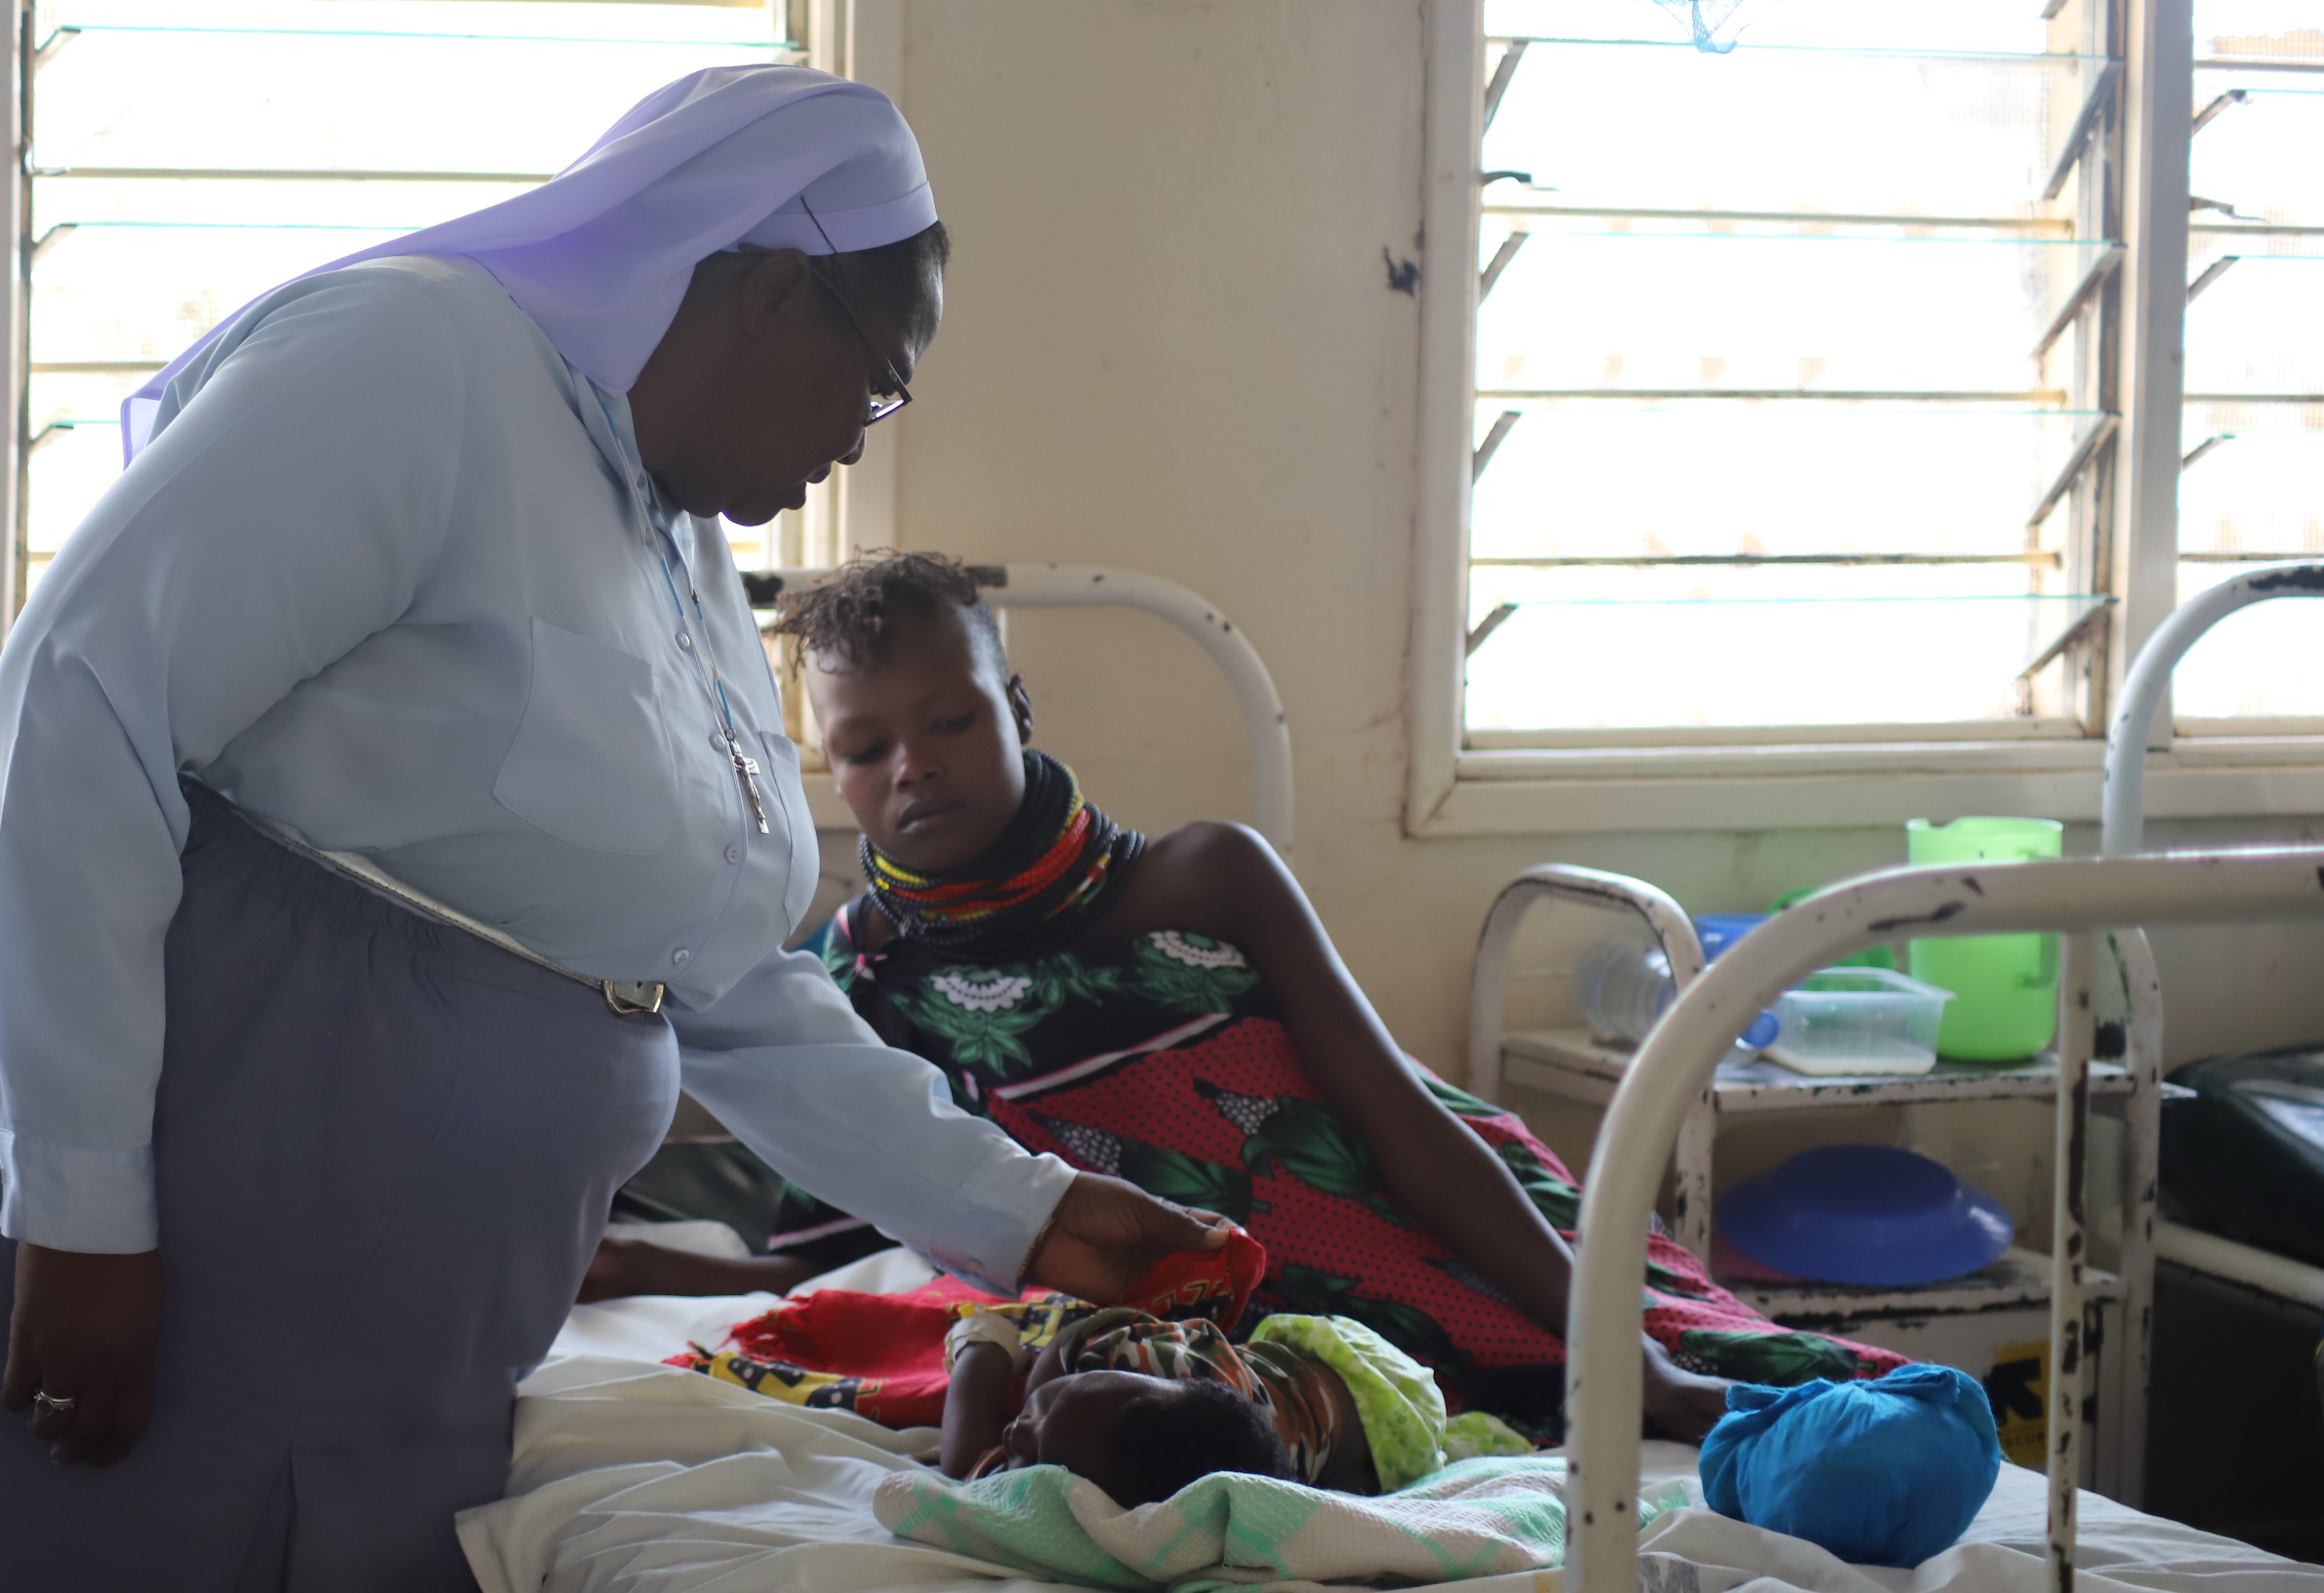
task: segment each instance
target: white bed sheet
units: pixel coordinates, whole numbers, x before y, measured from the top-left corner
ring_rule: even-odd
[[[1022,1593],[1059,1586],[890,1536],[873,1518],[870,1498],[881,1477],[934,1453],[934,1429],[894,1432],[846,1412],[801,1410],[703,1376],[653,1365],[693,1338],[713,1342],[727,1324],[767,1308],[770,1295],[715,1300],[641,1299],[576,1309],[550,1361],[521,1388],[509,1497],[462,1515],[459,1531],[484,1593]],[[1694,1508],[1660,1517],[1642,1537],[1641,1593],[2035,1593],[2043,1584],[2045,1484],[2039,1473],[2005,1466],[1995,1493],[1960,1544],[1910,1571],[1848,1566],[1811,1545]],[[2078,1587],[2085,1593],[2324,1593],[2324,1572],[2084,1494]],[[923,1263],[890,1251],[805,1287],[908,1288],[931,1275]],[[1699,1503],[1692,1449],[1649,1442],[1643,1461],[1647,1479],[1682,1478]],[[1443,1585],[1469,1593],[1560,1593],[1563,1576],[1547,1572]]]

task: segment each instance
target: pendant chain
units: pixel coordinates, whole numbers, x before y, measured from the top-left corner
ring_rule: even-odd
[[[698,682],[710,702],[725,750],[759,834],[771,834],[765,803],[757,783],[761,766],[745,753],[734,727],[731,706],[717,666],[708,623],[689,565],[687,590],[693,600],[692,633],[696,644],[688,650]],[[624,460],[622,475],[630,490],[632,505],[646,526],[661,539],[656,551],[682,626],[687,624],[686,599],[680,597],[670,565],[672,558],[686,563],[673,535],[650,510],[642,483],[642,463],[633,458]],[[604,407],[605,419],[619,440],[622,434],[610,407]]]
[[[771,833],[764,802],[756,781],[762,770],[757,761],[745,754],[735,730],[730,705],[716,662],[706,616],[689,570],[688,595],[692,598],[695,646],[688,650],[698,679],[719,721],[720,734],[759,834]],[[671,548],[660,557],[667,583],[679,611],[681,624],[687,623],[686,599],[679,597],[669,560],[676,551],[674,541],[666,528],[656,527]]]

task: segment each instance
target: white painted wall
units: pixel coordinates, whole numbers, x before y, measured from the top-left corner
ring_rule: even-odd
[[[1473,940],[1492,894],[1525,865],[1554,858],[1621,870],[1655,880],[1696,911],[1758,909],[1781,892],[1904,859],[1901,830],[1723,831],[1709,810],[1701,833],[1408,840],[1399,825],[1406,753],[1404,663],[1414,531],[1417,304],[1389,287],[1384,255],[1425,261],[1418,238],[1423,72],[1419,0],[857,0],[901,37],[900,102],[920,135],[942,211],[956,240],[946,320],[896,428],[898,542],[991,562],[1053,560],[1130,565],[1183,581],[1222,603],[1268,659],[1287,705],[1297,755],[1298,871],[1356,972],[1408,1050],[1457,1079]],[[1028,614],[1012,620],[1012,652],[1036,693],[1041,741],[1074,765],[1099,802],[1141,828],[1245,812],[1247,771],[1231,699],[1193,644],[1140,616]],[[2324,1034],[2324,931],[2251,931],[2160,936],[2176,1059]],[[2157,845],[2318,837],[2324,824],[2279,820],[2151,826]]]

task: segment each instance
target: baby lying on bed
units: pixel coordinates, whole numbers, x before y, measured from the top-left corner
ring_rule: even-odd
[[[945,1279],[898,1296],[823,1289],[734,1326],[724,1347],[674,1357],[672,1362],[798,1405],[846,1409],[896,1429],[942,1423],[941,1468],[961,1479],[1037,1464],[1056,1464],[1094,1481],[1125,1508],[1163,1498],[1212,1471],[1242,1471],[1363,1495],[1400,1487],[1460,1455],[1527,1452],[1528,1441],[1490,1417],[1471,1412],[1447,1423],[1443,1397],[1429,1370],[1349,1318],[1277,1313],[1236,1346],[1216,1324],[1239,1320],[1265,1258],[1259,1246],[1238,1229],[1222,1251],[1169,1257],[1130,1291],[1139,1306],[1101,1307],[1057,1294],[1000,1302]]]
[[[1428,1371],[1351,1319],[1278,1315],[1265,1320],[1244,1345],[1234,1346],[1208,1320],[1170,1321],[1127,1307],[1097,1311],[1056,1330],[1036,1357],[1023,1347],[1018,1307],[964,1314],[946,1339],[951,1377],[944,1411],[942,1469],[964,1478],[1038,1464],[1057,1464],[1092,1480],[1125,1508],[1165,1498],[1212,1471],[1251,1472],[1348,1493],[1372,1494],[1403,1486],[1441,1466],[1447,1425],[1441,1394]],[[1026,1373],[1016,1418],[1007,1421],[1013,1378]],[[1511,1432],[1508,1446],[1519,1452],[1531,1448]]]

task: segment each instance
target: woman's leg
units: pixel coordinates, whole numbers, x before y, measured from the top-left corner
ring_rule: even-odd
[[[575,1294],[615,1187],[650,1153],[675,1105],[676,1047],[659,1018],[615,1018],[595,993],[455,931],[442,930],[266,840],[216,798],[198,792],[184,899],[167,940],[168,1030],[154,1140],[165,1295],[155,1422],[136,1451],[111,1471],[52,1467],[28,1434],[0,1431],[0,1552],[27,1590],[169,1587],[176,1593],[263,1588],[335,1593],[466,1588],[470,1580],[451,1527],[454,1511],[498,1497],[505,1481],[513,1385],[544,1353]]]

